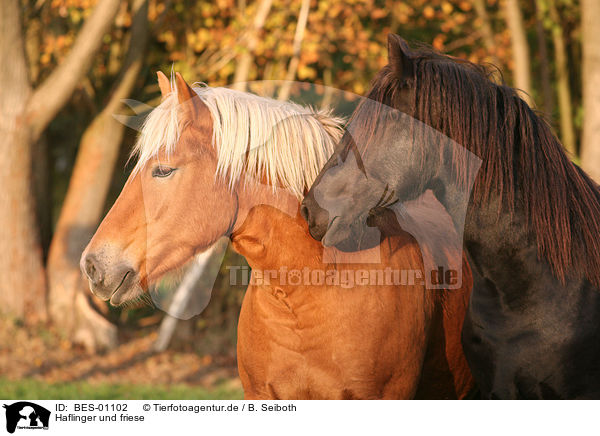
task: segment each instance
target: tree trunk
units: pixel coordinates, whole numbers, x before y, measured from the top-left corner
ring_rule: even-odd
[[[521,96],[530,106],[533,106],[533,101],[531,97],[531,71],[529,47],[527,41],[524,23],[518,0],[505,0],[504,5],[505,19],[511,35],[511,43],[514,67],[513,70],[514,86],[518,89],[524,92]]]
[[[32,91],[28,78],[21,24],[19,0],[1,0],[0,5],[0,44],[0,88],[0,152],[3,157],[4,168],[0,173],[0,238],[2,245],[0,252],[0,311],[30,321],[45,320],[45,279],[39,235],[37,226],[32,174],[33,144],[28,127],[23,116],[28,99]]]
[[[582,145],[582,166],[596,182],[600,183],[600,33],[597,27],[600,22],[600,2],[596,0],[581,0],[583,60],[583,93],[584,119]]]
[[[32,90],[27,69],[19,0],[1,0],[0,5],[0,73],[0,131],[2,137],[1,150],[5,169],[0,174],[0,238],[3,244],[0,256],[0,273],[2,280],[0,287],[0,311],[30,321],[45,320],[47,315],[46,298],[46,280],[37,219],[32,166],[34,156],[34,146],[49,123],[66,102],[80,79],[86,73],[106,31],[112,22],[120,0],[100,0],[90,18],[86,20],[68,56],[36,91]]]
[[[290,94],[292,82],[295,78],[299,63],[301,48],[308,17],[310,5],[310,0],[302,0],[301,8],[299,14],[293,44],[293,54],[288,67],[285,79],[285,81],[280,89],[278,99],[284,101],[288,99]]]
[[[76,336],[85,338],[86,346],[93,348],[106,348],[116,345],[116,328],[103,319],[99,314],[93,315],[91,311],[83,317],[79,309],[88,303],[77,295],[88,291],[79,268],[79,260],[83,250],[93,234],[102,216],[115,165],[124,133],[125,126],[112,118],[123,99],[128,97],[134,86],[142,65],[142,59],[148,35],[147,22],[147,0],[136,0],[134,6],[134,15],[128,53],[107,105],[84,132],[67,192],[52,242],[48,259],[49,303],[50,315],[55,322],[68,329],[89,330],[86,334],[76,332]]]
[[[259,35],[264,25],[272,5],[272,0],[259,0],[256,14],[254,18],[252,26],[248,31],[245,39],[247,42],[244,51],[241,55],[237,65],[233,82],[233,88],[242,91],[246,90],[246,83],[248,79],[250,71],[250,68],[254,59],[254,53],[257,47],[259,40]]]
[[[50,181],[50,173],[48,163],[48,146],[46,138],[43,134],[39,140],[34,142],[32,155],[35,156],[32,163],[32,169],[36,208],[38,215],[37,220],[40,231],[40,241],[44,254],[44,259],[46,258],[52,234],[52,199]],[[44,29],[41,17],[32,17],[28,21],[24,31],[26,59],[29,72],[29,83],[35,83],[38,81],[40,72],[41,45],[43,41],[43,31]]]
[[[329,109],[333,100],[334,89],[333,86],[333,81],[331,69],[325,69],[323,73],[323,78],[324,88],[323,97],[319,106],[323,109]]]
[[[552,38],[554,46],[555,61],[557,77],[557,85],[558,101],[560,112],[560,132],[561,140],[567,152],[572,156],[576,156],[576,149],[575,136],[569,79],[569,73],[567,63],[567,56],[565,42],[560,18],[554,1],[548,2],[550,16],[552,23]]]
[[[551,80],[551,68],[549,60],[544,23],[545,14],[544,5],[542,4],[543,0],[536,0],[535,4],[536,10],[536,33],[538,45],[538,50],[540,66],[540,78],[544,112],[547,116],[549,121],[551,120],[554,106],[553,101],[553,94]]]
[[[497,68],[501,68],[501,63],[496,51],[497,49],[492,28],[491,21],[488,14],[485,0],[474,0],[474,7],[478,17],[481,22],[481,31],[483,40],[485,47],[488,52],[491,61]]]

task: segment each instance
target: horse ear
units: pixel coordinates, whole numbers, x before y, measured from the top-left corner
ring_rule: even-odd
[[[182,104],[193,98],[197,94],[193,90],[185,81],[181,74],[177,72],[176,75],[176,83],[178,99],[179,103]]]
[[[414,61],[410,55],[410,48],[405,40],[398,35],[394,34],[388,34],[388,62],[398,78],[403,79],[413,78],[414,73]]]
[[[172,91],[169,79],[167,77],[162,71],[157,71],[157,74],[158,82],[161,93],[163,99]]]

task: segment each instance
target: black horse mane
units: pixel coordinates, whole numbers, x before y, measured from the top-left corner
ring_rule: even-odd
[[[511,213],[517,208],[524,210],[529,228],[535,234],[539,256],[547,259],[558,278],[564,283],[571,273],[583,275],[596,286],[600,288],[600,191],[595,183],[569,159],[549,125],[522,100],[514,89],[490,80],[492,71],[486,67],[438,53],[429,48],[421,47],[408,53],[414,68],[408,77],[389,64],[381,70],[372,83],[369,98],[405,112],[447,136],[481,158],[483,162],[474,185],[472,201],[480,205],[492,196],[499,195],[502,209]],[[354,113],[358,119],[363,118],[362,128],[368,128],[365,118],[369,115],[359,109]],[[401,98],[401,93],[407,89],[411,90],[411,102]],[[454,165],[460,167],[461,163],[455,161]]]

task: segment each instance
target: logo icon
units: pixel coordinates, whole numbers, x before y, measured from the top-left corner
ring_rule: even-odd
[[[16,429],[48,429],[50,415],[50,411],[43,407],[31,402],[22,401],[7,405],[2,405],[6,410],[6,428],[9,433],[14,433]]]

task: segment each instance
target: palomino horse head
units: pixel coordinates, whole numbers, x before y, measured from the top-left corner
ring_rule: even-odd
[[[148,286],[170,271],[180,268],[197,254],[207,249],[223,236],[230,236],[235,227],[241,224],[251,205],[248,196],[252,186],[285,187],[299,200],[332,151],[334,142],[340,137],[339,120],[294,104],[281,102],[223,88],[190,88],[178,73],[174,85],[160,72],[158,80],[164,100],[146,119],[134,151],[139,160],[123,189],[82,255],[80,267],[89,280],[92,292],[115,306],[141,297]],[[304,144],[313,142],[314,147],[297,148],[293,151],[282,143]]]

